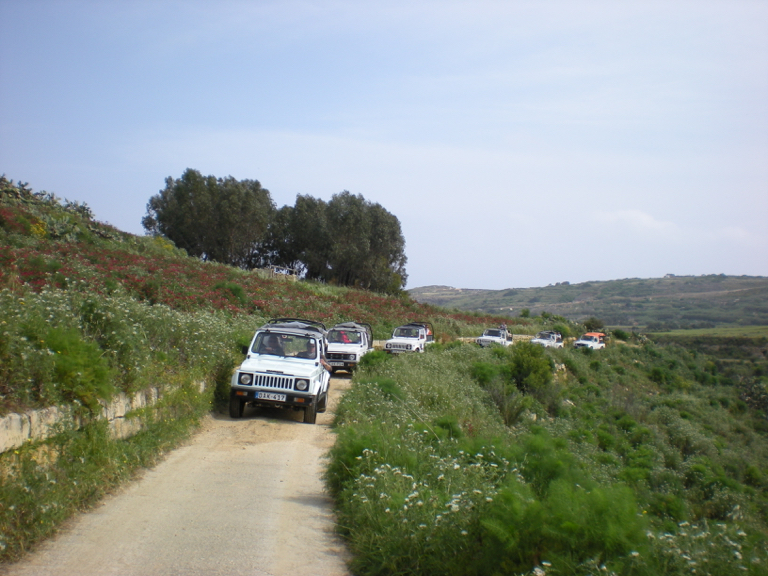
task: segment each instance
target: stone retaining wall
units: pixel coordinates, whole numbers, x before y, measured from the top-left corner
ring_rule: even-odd
[[[59,406],[40,409],[21,414],[13,413],[0,418],[0,453],[19,448],[26,443],[44,440],[57,432],[60,426],[73,424],[78,428],[80,423],[72,408],[67,406]],[[135,411],[156,404],[162,395],[161,388],[152,388],[135,393],[131,397],[121,392],[109,403],[102,402],[102,410],[98,418],[107,420],[113,436],[117,438],[127,438],[141,430],[143,423],[140,418],[131,418],[130,414]],[[198,385],[201,394],[207,386],[201,381]]]

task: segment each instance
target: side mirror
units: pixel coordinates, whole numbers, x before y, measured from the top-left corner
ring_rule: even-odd
[[[247,346],[242,346],[242,353],[243,355],[247,355],[249,351],[249,347]]]

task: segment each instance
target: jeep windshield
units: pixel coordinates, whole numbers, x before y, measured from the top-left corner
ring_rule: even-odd
[[[419,338],[419,328],[404,327],[400,327],[395,329],[393,337],[398,338]]]
[[[330,343],[355,344],[359,344],[361,341],[361,335],[359,332],[348,330],[332,329],[328,334],[328,340]]]
[[[317,359],[318,356],[316,339],[308,336],[294,334],[270,332],[261,332],[257,337],[254,342],[251,352],[256,354],[277,356],[294,358]]]
[[[502,335],[500,330],[498,329],[487,329],[486,331],[485,329],[483,336],[496,337],[501,337]]]

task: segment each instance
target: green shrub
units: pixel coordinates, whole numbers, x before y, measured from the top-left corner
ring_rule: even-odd
[[[546,354],[546,350],[542,347],[526,342],[516,344],[513,348],[509,364],[509,376],[514,384],[523,392],[528,392],[543,389],[551,383],[553,378],[553,371],[552,362]]]
[[[364,355],[360,360],[358,367],[364,369],[374,370],[382,365],[392,359],[392,356],[383,351],[377,350],[373,350]]]
[[[95,412],[100,409],[99,400],[109,401],[114,393],[113,373],[99,348],[95,343],[82,341],[79,331],[69,329],[51,328],[45,336],[43,344],[52,353],[54,361],[53,375],[55,379],[54,385],[60,387],[65,400],[77,402]]]
[[[612,336],[618,340],[625,341],[627,341],[631,338],[631,334],[625,331],[620,329],[617,329],[612,331]]]
[[[518,573],[529,570],[543,560],[556,567],[559,573],[573,573],[578,566],[591,558],[622,555],[645,547],[644,520],[639,515],[631,490],[623,486],[595,487],[583,487],[564,480],[553,480],[546,498],[538,500],[526,485],[513,478],[504,487],[497,496],[493,507],[488,510],[481,521],[484,531],[483,537],[486,544],[482,549],[482,573]]]

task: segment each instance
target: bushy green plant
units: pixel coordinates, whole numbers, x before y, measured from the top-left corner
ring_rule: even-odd
[[[54,383],[60,387],[65,400],[77,402],[95,412],[100,409],[99,400],[109,401],[115,390],[112,371],[98,346],[94,343],[82,341],[79,331],[53,328],[47,332],[42,343],[53,355],[53,371]]]
[[[552,382],[553,376],[552,362],[543,347],[526,342],[522,342],[512,347],[509,364],[509,376],[516,386],[523,392],[532,392],[542,390]]]

